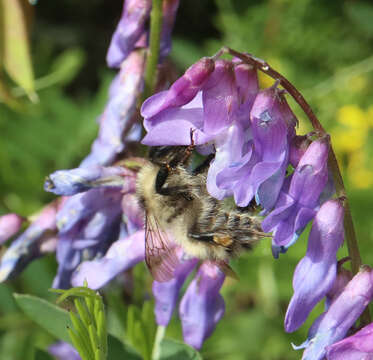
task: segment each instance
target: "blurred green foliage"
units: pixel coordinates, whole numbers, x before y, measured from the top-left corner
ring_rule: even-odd
[[[373,88],[373,5],[371,1],[273,0],[218,0],[214,1],[182,0],[175,28],[174,45],[171,57],[180,71],[204,55],[211,55],[225,44],[239,51],[246,51],[266,60],[289,79],[304,94],[318,117],[332,136],[344,172],[364,263],[372,264],[373,225],[370,220],[373,203],[373,147],[372,143],[373,103],[371,95]],[[105,50],[121,10],[121,1],[109,4],[101,0],[90,1],[89,7],[71,0],[65,0],[57,6],[42,2],[35,5],[31,40],[32,58],[38,102],[30,104],[19,85],[6,79],[12,98],[20,104],[17,110],[0,103],[0,213],[14,211],[28,216],[51,198],[42,190],[43,178],[55,169],[75,167],[87,153],[97,130],[96,119],[104,108],[108,86],[114,74],[104,67]],[[300,353],[292,350],[290,343],[301,344],[312,321],[322,310],[322,304],[315,309],[305,325],[294,334],[286,334],[283,329],[283,318],[292,292],[291,279],[296,264],[305,253],[306,239],[305,233],[295,246],[277,261],[273,260],[268,243],[263,242],[251,253],[236,261],[233,265],[240,278],[239,282],[228,279],[222,290],[227,307],[225,316],[202,350],[203,359],[262,360],[299,359]],[[34,263],[15,281],[0,286],[0,358],[9,360],[32,359],[35,346],[44,349],[53,339],[20,313],[10,295],[14,291],[50,298],[47,292],[53,278],[56,265],[50,256]],[[121,280],[109,286],[105,294],[109,307],[109,325],[119,333],[125,333],[125,307],[130,304],[142,306],[141,302],[151,295],[150,281],[144,266],[135,268],[133,289],[125,289]],[[180,321],[175,317],[167,330],[167,336],[181,340]],[[310,130],[303,114],[295,107],[300,123],[299,131],[303,133]],[[262,86],[269,86],[269,78],[261,77]],[[342,247],[338,257],[346,256],[346,248]]]

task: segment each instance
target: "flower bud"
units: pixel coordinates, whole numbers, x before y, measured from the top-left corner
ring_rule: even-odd
[[[141,114],[145,119],[145,127],[148,128],[147,123],[151,121],[151,118],[165,110],[171,108],[179,107],[188,103],[195,97],[214,70],[215,66],[214,60],[210,58],[204,57],[187,69],[184,75],[180,78],[171,86],[169,90],[163,91],[156,94],[147,99],[143,104],[141,108]]]
[[[149,17],[152,5],[152,0],[125,0],[124,2],[122,14],[121,18],[113,35],[109,48],[106,59],[109,67],[119,68],[121,64],[127,57],[134,48],[136,43],[145,31],[145,22]]]
[[[25,219],[15,213],[11,213],[1,216],[0,217],[0,244],[4,243],[6,241],[11,237],[17,233],[20,229],[24,220]]]

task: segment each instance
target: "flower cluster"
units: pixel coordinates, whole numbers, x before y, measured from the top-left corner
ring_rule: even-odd
[[[346,285],[349,277],[338,275],[337,252],[344,240],[344,230],[343,226],[344,212],[343,199],[331,199],[335,189],[328,169],[329,137],[324,135],[312,141],[312,134],[301,136],[295,134],[296,120],[276,82],[270,89],[259,90],[255,68],[236,59],[232,61],[204,58],[188,69],[185,74],[166,91],[156,94],[145,101],[141,109],[147,134],[142,142],[147,145],[186,145],[190,143],[189,133],[193,129],[193,140],[202,154],[214,153],[214,158],[208,170],[207,187],[210,194],[219,200],[233,195],[237,206],[245,207],[254,199],[262,208],[262,227],[265,232],[272,232],[272,249],[275,259],[294,244],[309,222],[313,220],[306,253],[295,269],[293,281],[294,294],[290,302],[285,319],[285,330],[289,332],[297,330],[304,322],[317,303],[326,297],[328,307],[311,328],[309,338],[301,347],[305,347],[304,359],[323,359],[326,354],[338,354],[343,345],[331,345],[344,338],[364,309],[372,299],[370,270],[363,270]],[[344,275],[345,270],[340,267],[339,272]],[[333,360],[338,355],[328,355]],[[345,301],[353,295],[353,301]],[[355,343],[347,338],[347,344]],[[351,311],[353,302],[355,311]]]
[[[285,92],[277,81],[271,88],[259,89],[257,67],[238,59],[223,60],[216,56],[203,58],[189,68],[169,89],[153,95],[142,104],[141,113],[146,134],[141,143],[149,146],[190,145],[192,139],[201,155],[213,157],[208,169],[206,186],[209,193],[219,201],[233,196],[236,206],[244,208],[255,202],[262,210],[262,230],[272,234],[272,252],[276,259],[295,243],[308,224],[313,220],[306,253],[295,269],[293,280],[294,293],[285,315],[285,330],[292,333],[303,324],[316,304],[326,298],[326,309],[311,327],[307,341],[298,348],[305,348],[303,359],[356,359],[372,355],[373,349],[366,343],[372,340],[371,324],[352,336],[345,338],[373,297],[373,275],[371,268],[366,267],[353,277],[337,262],[337,252],[344,240],[344,199],[333,198],[334,186],[328,170],[329,136],[310,134],[301,136],[296,134],[297,121],[285,98]],[[82,285],[86,279],[90,288],[99,289],[120,274],[144,260],[145,254],[144,214],[137,201],[135,192],[137,171],[144,163],[144,159],[135,157],[131,145],[139,143],[143,132],[136,103],[143,89],[148,37],[147,24],[152,4],[151,0],[125,0],[122,16],[113,36],[107,56],[108,66],[120,69],[110,88],[107,105],[99,120],[99,132],[90,152],[76,169],[56,171],[47,178],[44,189],[62,197],[44,208],[41,213],[30,219],[28,228],[14,240],[0,260],[0,282],[14,276],[32,260],[48,252],[56,252],[58,269],[53,286],[60,288]],[[174,273],[174,278],[166,282],[153,282],[156,322],[161,326],[167,326],[177,305],[182,287],[189,275],[196,272],[178,305],[185,342],[199,349],[224,314],[225,306],[220,290],[226,277],[215,263],[188,257],[181,248],[177,248],[179,264]],[[160,48],[161,61],[170,52],[172,30],[179,0],[163,0],[163,23]],[[26,219],[13,213],[0,217],[0,244],[19,233]],[[50,351],[57,353],[65,349],[56,347]]]

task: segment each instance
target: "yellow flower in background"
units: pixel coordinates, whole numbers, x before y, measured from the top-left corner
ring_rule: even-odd
[[[337,153],[350,153],[361,149],[365,144],[368,134],[369,127],[371,126],[368,116],[361,108],[356,105],[344,105],[339,110],[337,116],[338,125],[332,130],[333,144]]]
[[[351,154],[349,161],[348,168],[348,174],[351,184],[357,188],[363,189],[371,187],[373,184],[373,171],[371,170],[372,166],[367,166],[373,164],[368,164],[366,153],[363,151],[358,151]]]
[[[331,132],[332,136],[333,146],[337,154],[337,158],[342,158],[344,154],[347,161],[346,166],[349,180],[354,187],[363,189],[373,186],[373,163],[367,156],[365,146],[367,141],[370,128],[373,127],[373,106],[370,106],[367,111],[363,111],[358,105],[345,105],[338,110],[337,117],[337,123],[335,127]]]

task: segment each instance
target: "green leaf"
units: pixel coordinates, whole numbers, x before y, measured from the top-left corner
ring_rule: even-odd
[[[127,344],[125,345],[119,340],[115,337],[109,334],[108,339],[108,355],[107,360],[116,360],[120,359],[133,360],[142,360],[142,357],[131,347]]]
[[[52,360],[55,358],[45,351],[38,349],[36,349],[35,353],[34,360]]]
[[[68,312],[52,304],[47,301],[37,297],[29,295],[18,294],[14,294],[15,300],[18,305],[28,317],[55,337],[66,342],[71,343],[67,330],[67,327],[72,327],[72,325]]]
[[[71,48],[66,50],[60,55],[56,59],[52,65],[52,72],[54,77],[55,82],[65,85],[75,78],[82,67],[85,61],[85,54],[83,50],[79,48]]]
[[[31,61],[28,38],[25,8],[21,4],[21,0],[1,0],[0,4],[2,12],[2,22],[3,27],[2,31],[3,49],[2,59],[5,68],[10,77],[20,86],[25,89],[25,90],[30,97],[34,95],[34,78]],[[25,6],[29,6],[27,3]]]
[[[161,343],[161,353],[160,360],[202,360],[201,356],[196,350],[189,346],[185,344],[172,339],[164,339]]]

